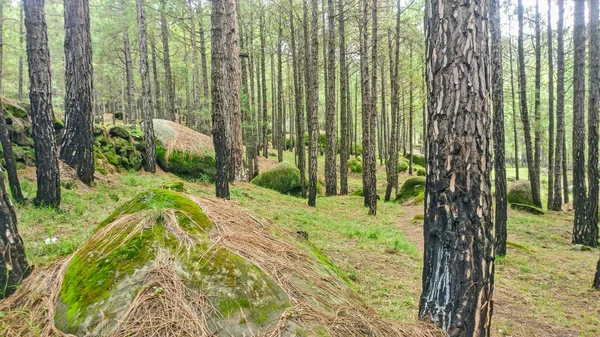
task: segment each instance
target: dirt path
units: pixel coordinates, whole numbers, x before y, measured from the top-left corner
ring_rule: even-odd
[[[527,313],[531,313],[532,309],[527,303],[525,296],[517,291],[500,286],[496,284],[494,296],[494,305],[492,336],[497,337],[511,336],[516,337],[576,337],[580,334],[576,331],[554,326],[549,322],[544,320],[528,317]],[[413,220],[415,216],[423,214],[423,206],[403,206],[404,215],[397,220],[398,228],[404,232],[409,241],[415,245],[419,252],[423,252],[424,244],[422,221],[417,221]],[[417,303],[419,299],[414,299]]]

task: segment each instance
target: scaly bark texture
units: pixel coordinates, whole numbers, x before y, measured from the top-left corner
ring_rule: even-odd
[[[349,97],[349,92],[348,71],[346,61],[345,20],[344,13],[344,0],[338,0],[338,19],[339,39],[340,75],[340,130],[341,134],[340,141],[340,195],[348,195],[348,165],[350,145],[351,144],[350,135],[350,128],[351,119],[348,101]]]
[[[30,86],[29,94],[31,106],[32,132],[36,161],[37,192],[34,204],[51,207],[59,207],[61,198],[60,177],[53,124],[54,122],[54,115],[52,107],[50,59],[47,30],[44,8],[44,0],[24,0],[25,22],[27,34],[27,46]]]
[[[557,104],[556,117],[557,121],[556,132],[555,162],[554,171],[554,192],[553,203],[549,208],[556,211],[561,210],[562,202],[562,188],[561,181],[564,168],[563,163],[566,155],[564,151],[565,135],[564,117],[565,97],[565,90],[564,77],[565,69],[564,46],[564,0],[557,0],[558,9],[557,36]],[[568,199],[568,190],[565,196]]]
[[[239,50],[238,43],[238,24],[236,3],[231,4],[228,0],[225,5],[227,10],[225,11],[227,27],[226,34],[226,45],[228,49],[228,65],[227,72],[230,98],[229,99],[228,113],[229,121],[227,125],[231,128],[229,140],[233,143],[230,147],[230,153],[228,157],[230,161],[230,180],[243,181],[247,179],[246,174],[246,170],[243,159],[244,151],[242,135],[242,119],[240,89],[240,78],[241,78]],[[233,9],[234,13],[229,12]]]
[[[290,26],[291,42],[294,83],[294,93],[296,116],[296,137],[297,141],[296,146],[297,163],[300,173],[300,183],[303,198],[306,198],[306,180],[305,182],[306,155],[304,137],[304,110],[302,84],[301,75],[299,70],[300,66],[300,59],[297,54],[296,45],[296,33],[294,27],[294,18],[293,11],[290,11]],[[293,0],[290,0],[290,6],[293,7]]]
[[[554,69],[553,58],[552,23],[551,18],[552,0],[548,0],[548,11],[547,38],[548,60],[548,118],[549,122],[548,137],[548,195],[547,204],[549,209],[551,209],[554,202]]]
[[[309,50],[310,56],[308,64],[309,81],[308,85],[310,89],[307,93],[307,121],[309,132],[309,178],[308,205],[312,207],[316,207],[317,185],[317,167],[318,145],[318,101],[319,97],[318,88],[318,61],[318,9],[317,0],[310,0],[311,4],[311,25],[310,48]]]
[[[521,119],[522,119],[526,150],[527,164],[532,193],[532,198],[535,205],[541,208],[541,202],[540,193],[536,168],[536,163],[534,159],[534,148],[532,147],[531,134],[531,128],[528,111],[527,100],[527,92],[525,66],[523,26],[524,16],[523,0],[518,0],[518,17],[519,25],[518,48],[519,75],[520,91]]]
[[[149,70],[147,43],[146,18],[144,0],[136,0],[137,9],[138,31],[138,38],[140,58],[140,76],[142,84],[142,115],[144,130],[145,147],[144,162],[144,167],[145,171],[154,173],[156,170],[156,149],[152,118],[151,89],[150,85]]]
[[[372,189],[370,157],[375,155],[370,150],[370,133],[371,115],[370,111],[372,107],[370,102],[371,94],[369,65],[368,38],[368,0],[361,0],[360,44],[360,67],[362,114],[362,126],[363,168],[362,177],[364,200],[365,207],[369,207],[371,198]]]
[[[165,118],[172,121],[175,121],[175,88],[173,84],[170,61],[169,36],[169,29],[166,17],[166,0],[161,0],[160,4],[161,8],[160,22],[161,26],[161,33],[163,49],[163,64],[165,72],[166,99],[165,114]]]
[[[369,115],[369,129],[368,138],[369,138],[367,151],[370,155],[364,158],[363,166],[368,168],[369,173],[367,177],[369,188],[369,193],[365,195],[366,204],[369,209],[369,215],[376,215],[377,209],[377,191],[376,172],[377,168],[376,157],[376,142],[378,118],[377,108],[378,94],[377,84],[378,34],[378,5],[377,0],[371,0],[371,7],[372,16],[371,27],[371,63],[372,67],[371,74],[371,95],[369,99],[370,106]],[[369,44],[365,41],[365,47]]]
[[[572,148],[573,154],[573,193],[574,223],[572,237],[572,244],[582,244],[595,247],[597,239],[593,237],[593,231],[588,221],[587,203],[587,194],[585,170],[585,115],[584,111],[585,107],[585,57],[586,45],[585,26],[585,0],[575,0],[574,5],[574,15],[573,38],[574,53],[573,70],[573,132],[572,136],[573,144]]]
[[[589,0],[589,36],[590,42],[595,41],[589,44],[589,69],[588,73],[589,83],[588,118],[588,149],[589,153],[588,162],[588,184],[589,190],[587,210],[588,214],[587,218],[589,231],[589,242],[594,243],[594,247],[598,245],[598,206],[599,198],[598,149],[599,137],[598,133],[599,123],[599,112],[600,78],[600,50],[598,45],[599,37],[599,0]]]
[[[423,283],[419,314],[420,318],[432,322],[452,336],[489,336],[493,306],[492,298],[494,286],[494,248],[491,182],[492,159],[491,118],[488,98],[490,89],[489,76],[490,58],[488,52],[488,18],[489,8],[487,0],[476,0],[466,3],[459,0],[427,0],[426,5],[427,67],[428,97],[428,167],[426,181],[424,236],[425,241]]]
[[[0,299],[7,297],[14,292],[19,284],[30,274],[31,270],[27,262],[23,242],[19,234],[17,226],[17,217],[4,183],[4,178],[0,176],[0,273]]]
[[[506,225],[507,217],[507,202],[506,197],[507,191],[505,161],[504,109],[503,102],[504,97],[503,86],[502,51],[502,29],[500,15],[500,0],[492,0],[490,10],[491,49],[492,85],[493,121],[494,155],[495,187],[495,214],[496,254],[500,256],[506,256],[506,251],[507,229]]]
[[[335,39],[334,0],[327,0],[328,5],[327,18],[328,28],[327,67],[326,108],[326,143],[325,170],[326,196],[333,196],[337,194],[337,141],[336,105],[335,80],[336,67],[335,60]]]
[[[393,48],[393,55],[391,41],[389,42],[390,58],[391,95],[391,122],[390,141],[386,168],[387,182],[384,201],[390,201],[392,189],[397,189],[398,183],[398,141],[397,137],[398,127],[399,95],[398,72],[399,67],[400,43],[400,19],[401,11],[400,7],[401,1],[397,0],[396,27],[396,31]]]
[[[93,116],[92,105],[92,94],[93,90],[92,75],[92,52],[90,32],[90,25],[89,4],[88,0],[67,0],[64,4],[65,39],[64,43],[65,57],[65,80],[66,86],[65,109],[65,127],[60,150],[60,159],[70,166],[76,169],[78,177],[83,183],[90,185],[94,180]]]

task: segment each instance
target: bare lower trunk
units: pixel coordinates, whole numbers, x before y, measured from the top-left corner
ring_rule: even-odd
[[[334,9],[334,0],[327,0],[328,6],[328,30],[327,66],[326,99],[326,146],[325,169],[326,196],[333,196],[337,194],[337,141],[336,109],[335,80],[336,65],[335,62],[335,42]]]
[[[349,150],[351,142],[349,124],[351,124],[350,120],[348,98],[349,98],[348,91],[348,72],[346,62],[345,22],[344,13],[344,0],[338,0],[338,18],[339,40],[340,76],[340,131],[341,135],[340,140],[340,195],[348,195],[348,170]]]
[[[549,122],[548,133],[548,195],[547,204],[549,209],[552,209],[554,202],[554,74],[552,30],[551,12],[552,6],[552,0],[548,0],[548,17],[547,38],[548,60],[548,120]]]
[[[391,91],[391,130],[389,150],[386,167],[387,181],[385,197],[384,201],[389,201],[391,198],[391,192],[394,187],[397,191],[398,179],[398,143],[397,139],[398,125],[399,97],[398,68],[400,52],[400,18],[401,10],[400,6],[401,2],[397,0],[396,25],[396,32],[394,42],[394,46],[392,47],[391,37],[389,37],[390,65]]]
[[[161,0],[161,32],[163,48],[163,64],[165,72],[166,99],[165,118],[174,122],[175,116],[175,88],[172,79],[170,59],[169,38],[169,29],[166,17],[166,0]]]
[[[561,210],[562,202],[562,188],[561,181],[562,175],[565,169],[563,166],[565,155],[563,143],[565,142],[564,115],[565,90],[564,81],[565,66],[564,53],[564,0],[557,0],[559,16],[557,26],[557,108],[556,115],[557,119],[556,142],[555,155],[553,203],[550,209],[557,211]],[[568,199],[568,190],[565,196]]]
[[[311,32],[309,54],[308,62],[307,63],[309,76],[308,77],[309,81],[308,86],[310,89],[307,93],[307,123],[309,131],[309,178],[308,201],[308,205],[312,207],[316,207],[317,185],[317,167],[318,145],[318,76],[316,76],[318,69],[318,11],[317,0],[311,0]]]
[[[305,157],[306,155],[304,137],[304,107],[302,93],[302,84],[301,75],[299,70],[300,66],[300,59],[297,55],[296,46],[296,36],[294,28],[294,17],[292,12],[290,10],[290,25],[291,41],[293,70],[294,84],[296,119],[296,137],[297,141],[296,145],[297,165],[300,171],[300,183],[303,198],[306,198],[306,191],[305,172],[306,162]],[[290,0],[290,5],[292,5],[292,0]]]

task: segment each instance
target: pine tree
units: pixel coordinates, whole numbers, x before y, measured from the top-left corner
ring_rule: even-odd
[[[599,134],[598,136],[599,120],[599,109],[598,104],[600,104],[598,95],[600,95],[600,49],[598,45],[599,37],[599,0],[589,0],[589,38],[590,42],[589,47],[589,60],[590,64],[588,73],[589,85],[588,116],[588,149],[589,153],[588,162],[588,182],[589,192],[586,209],[589,232],[589,238],[587,241],[594,247],[598,245],[598,211],[599,193],[598,152]]]
[[[327,0],[328,5],[327,16],[328,30],[327,65],[326,100],[326,145],[325,168],[325,194],[328,196],[333,196],[337,194],[337,141],[336,143],[337,135],[336,110],[335,76],[336,68],[335,57],[336,53],[335,49],[334,0]]]
[[[556,117],[557,121],[554,175],[554,191],[553,203],[550,209],[557,211],[561,210],[562,203],[563,199],[562,194],[561,178],[564,179],[562,175],[565,170],[564,164],[566,155],[564,151],[565,135],[564,118],[565,96],[565,85],[564,81],[565,67],[564,44],[564,0],[557,0],[559,18],[557,24],[557,104]],[[565,198],[568,198],[568,189],[565,194]]]

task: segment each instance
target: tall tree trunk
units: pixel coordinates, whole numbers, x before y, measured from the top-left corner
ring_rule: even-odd
[[[200,52],[201,61],[202,81],[203,99],[204,97],[203,103],[201,103],[201,107],[203,111],[207,111],[208,109],[210,99],[209,86],[208,75],[207,58],[205,32],[203,17],[204,14],[202,4],[201,0],[198,4],[198,16],[199,20],[198,24],[199,28]],[[206,127],[208,131],[208,121],[207,121]],[[207,114],[207,120],[211,114]]]
[[[586,209],[588,213],[587,218],[589,231],[589,242],[594,243],[594,247],[598,245],[598,206],[599,198],[598,149],[599,137],[598,133],[599,123],[599,111],[600,79],[600,50],[598,45],[599,37],[599,0],[589,0],[589,38],[590,42],[589,46],[589,73],[588,71],[589,82],[588,133],[589,158],[588,165],[588,188],[589,186],[588,204]]]
[[[423,283],[419,314],[421,319],[429,320],[452,336],[490,336],[491,318],[493,310],[494,264],[492,197],[490,177],[492,168],[490,109],[488,103],[490,63],[488,48],[487,14],[489,9],[487,0],[475,0],[466,5],[461,1],[427,0],[426,5],[426,15],[429,139],[424,230],[425,241]],[[461,36],[465,38],[444,40],[445,36]],[[477,125],[466,129],[464,125]],[[436,111],[446,111],[442,115]]]
[[[548,135],[549,139],[548,148],[548,195],[547,204],[549,209],[552,209],[554,202],[554,81],[553,46],[552,35],[553,37],[551,18],[552,0],[548,0],[548,17],[547,38],[548,60],[548,116],[549,124]]]
[[[7,297],[13,293],[24,279],[30,274],[31,270],[27,262],[23,242],[19,234],[17,226],[17,217],[4,183],[4,178],[0,175],[0,274],[0,299]],[[30,5],[29,0],[25,4]]]
[[[231,144],[229,148],[230,152],[229,157],[230,163],[229,167],[230,171],[230,181],[245,181],[247,180],[243,157],[244,151],[242,135],[242,118],[240,88],[240,76],[241,78],[240,63],[239,38],[237,12],[237,3],[233,0],[228,0],[224,2],[225,8],[225,16],[227,27],[225,39],[228,50],[227,61],[227,83],[229,86],[229,101],[228,105],[229,113],[228,112],[229,120],[227,125],[231,129],[229,133],[230,135],[228,139]]]
[[[492,72],[491,79],[493,111],[494,164],[495,178],[495,221],[496,245],[495,247],[497,256],[506,256],[506,251],[507,229],[506,225],[507,217],[507,204],[506,195],[507,191],[505,161],[504,109],[503,103],[504,97],[503,85],[502,50],[502,29],[500,15],[500,0],[492,0],[490,8],[491,52],[491,62]]]
[[[129,37],[129,27],[126,19],[123,22],[123,37],[125,61],[125,66],[127,82],[126,88],[127,96],[127,110],[123,118],[124,125],[128,124],[134,128],[136,127],[136,117],[135,94],[134,84],[133,63],[131,52],[131,47]],[[121,0],[121,8],[123,17],[127,13],[125,0]]]
[[[362,178],[364,201],[365,208],[369,206],[371,189],[370,172],[371,166],[368,158],[371,154],[369,144],[370,139],[369,135],[370,131],[370,115],[371,106],[370,102],[371,94],[369,65],[368,36],[368,0],[361,0],[361,10],[360,35],[360,67],[362,114],[362,129],[363,165]]]
[[[249,104],[247,107],[247,123],[246,136],[247,140],[246,155],[246,160],[248,176],[248,181],[251,181],[258,173],[258,168],[255,164],[256,155],[256,123],[255,114],[256,108],[255,99],[254,76],[254,68],[253,29],[253,18],[251,14],[250,19],[249,38],[250,42],[248,62],[248,68],[250,84],[246,83],[247,79],[243,79],[242,81],[245,85],[246,91],[249,97],[247,100]],[[246,74],[246,70],[244,70],[245,64],[245,58],[242,61],[242,75]]]
[[[540,194],[540,179],[541,153],[542,149],[541,142],[541,116],[540,109],[541,102],[540,98],[541,84],[541,33],[540,23],[539,0],[536,0],[535,13],[535,93],[534,116],[535,120],[534,125],[534,164],[536,189]],[[541,207],[541,198],[538,206]],[[530,179],[530,180],[533,185],[534,181]]]
[[[585,170],[585,115],[584,111],[585,103],[585,53],[586,49],[585,22],[585,4],[586,0],[575,0],[574,7],[573,44],[574,49],[573,78],[573,144],[572,148],[573,154],[573,192],[574,222],[572,240],[572,244],[582,244],[590,246],[597,245],[596,239],[593,235],[593,231],[587,220],[589,215],[587,209],[587,194]]]
[[[215,149],[217,174],[216,179],[216,196],[228,200],[230,196],[228,184],[231,160],[229,158],[232,152],[232,139],[230,123],[236,108],[239,109],[239,102],[236,107],[235,99],[239,99],[239,68],[235,69],[238,62],[237,37],[237,19],[236,2],[232,0],[215,0],[212,5],[211,26],[211,55],[212,63],[211,72],[212,94],[212,110],[213,140]]]
[[[164,119],[164,111],[162,110],[160,100],[161,100],[160,89],[160,85],[158,77],[158,73],[156,61],[156,49],[154,41],[154,38],[151,38],[151,43],[152,65],[152,71],[154,86],[154,105],[153,109],[154,111],[153,118],[159,118]]]
[[[397,139],[398,125],[399,97],[399,88],[398,77],[400,49],[400,30],[401,0],[397,0],[396,25],[396,32],[394,40],[394,44],[392,47],[391,36],[389,39],[390,65],[391,97],[391,129],[390,142],[387,163],[386,167],[387,181],[385,197],[384,201],[390,201],[392,189],[397,189],[398,183],[398,143]]]
[[[302,93],[302,83],[299,70],[300,66],[300,60],[297,55],[296,44],[296,37],[294,25],[294,18],[293,11],[290,11],[290,29],[293,69],[294,85],[296,117],[296,137],[297,141],[296,145],[297,165],[300,171],[300,183],[303,198],[306,198],[306,187],[305,176],[306,161],[305,157],[306,155],[304,137],[304,107]],[[290,7],[293,7],[293,0],[290,0]]]
[[[268,158],[268,147],[267,126],[268,122],[267,105],[267,89],[266,78],[265,45],[265,12],[264,5],[261,5],[260,28],[260,46],[261,50],[260,57],[261,69],[262,95],[262,122],[261,126],[262,130],[262,143],[263,157]]]
[[[277,131],[276,123],[278,107],[278,102],[276,98],[277,94],[276,95],[277,90],[275,85],[276,79],[275,66],[274,53],[270,53],[270,64],[271,72],[270,70],[271,93],[271,100],[272,104],[271,113],[271,133],[272,138],[271,142],[273,149],[277,149],[277,142],[278,140],[277,135]]]
[[[569,202],[569,186],[567,168],[567,157],[568,155],[566,149],[566,130],[565,133],[565,137],[563,137],[563,143],[562,148],[563,146],[562,154],[563,152],[562,165],[563,185],[564,203],[568,204]]]
[[[525,137],[526,156],[533,201],[536,206],[541,208],[541,203],[540,192],[538,186],[539,179],[537,175],[536,166],[534,159],[534,149],[532,148],[531,135],[531,129],[528,112],[527,101],[527,93],[525,68],[523,26],[524,16],[523,0],[518,0],[518,17],[519,25],[518,48],[519,70],[521,116]]]
[[[557,122],[555,155],[554,178],[554,190],[553,205],[548,208],[560,212],[563,200],[562,196],[561,175],[566,168],[562,166],[567,153],[564,152],[565,134],[564,120],[565,90],[564,77],[565,69],[564,46],[564,0],[557,0],[558,10],[559,15],[557,25],[557,107],[556,114]],[[565,196],[568,199],[568,189]]]
[[[349,90],[348,71],[346,61],[346,44],[345,35],[344,0],[338,0],[338,19],[339,39],[340,77],[340,130],[341,134],[340,141],[340,195],[348,195],[348,170],[349,150],[351,146],[351,141],[350,132],[351,116],[349,112],[350,108],[348,103],[349,95]]]
[[[593,283],[594,290],[595,289],[599,291],[600,291],[600,259],[599,259],[597,264],[596,271]]]
[[[155,141],[152,118],[151,89],[150,85],[147,43],[146,17],[144,0],[136,0],[138,25],[138,38],[140,58],[140,76],[142,83],[142,115],[144,130],[145,147],[144,164],[145,171],[154,173],[156,170],[156,156]]]
[[[92,97],[93,88],[92,77],[92,50],[91,43],[89,5],[88,0],[70,0],[64,2],[64,15],[65,37],[64,45],[65,55],[65,78],[66,86],[65,109],[65,127],[60,149],[60,158],[68,165],[76,169],[78,177],[83,183],[90,185],[94,180],[94,151]]]
[[[161,0],[160,4],[161,6],[161,33],[163,49],[163,64],[165,72],[166,100],[166,105],[165,118],[174,122],[175,116],[175,89],[172,78],[170,59],[169,38],[169,29],[166,17],[166,0]]]
[[[382,63],[380,67],[380,73],[381,95],[381,112],[379,120],[380,122],[380,130],[379,135],[381,152],[380,155],[380,166],[383,160],[387,160],[387,143],[389,139],[387,132],[387,112],[386,105],[387,103],[385,99],[387,95],[385,85],[386,80],[385,73],[385,57],[382,58]]]
[[[408,136],[409,140],[408,142],[409,144],[409,174],[413,174],[413,115],[413,86],[412,79],[408,81],[409,89],[409,124],[408,122],[409,130]],[[412,63],[413,47],[411,43],[410,48],[410,64],[412,69]]]
[[[200,111],[201,109],[200,92],[200,72],[198,58],[196,19],[196,12],[195,12],[192,4],[192,0],[188,0],[188,10],[190,18],[190,34],[192,45],[192,59],[194,67],[193,76],[194,86],[193,105],[192,109],[191,114],[198,115],[198,117],[202,122],[202,129],[203,131],[208,129],[206,121],[209,117],[207,116],[203,116],[204,111]]]
[[[24,0],[25,23],[27,34],[27,47],[30,87],[29,93],[31,105],[32,131],[36,161],[37,191],[34,203],[40,206],[59,207],[61,198],[60,183],[60,175],[56,150],[56,144],[53,125],[54,121],[54,116],[52,105],[50,62],[47,29],[44,8],[44,0]]]
[[[369,61],[368,46],[368,30],[367,26],[368,16],[368,5],[365,0],[362,6],[363,17],[362,18],[362,32],[361,36],[363,40],[361,56],[361,66],[364,77],[362,79],[364,88],[363,98],[363,119],[363,124],[366,124],[368,130],[365,134],[365,128],[363,125],[363,186],[365,206],[369,208],[369,215],[376,215],[377,207],[376,172],[376,148],[377,102],[377,29],[378,25],[377,18],[377,0],[371,0],[371,7],[372,22],[371,31],[371,56],[370,54],[372,69],[370,73],[368,65]],[[368,76],[372,77],[369,83]]]
[[[519,180],[519,153],[518,144],[517,121],[517,117],[516,98],[514,81],[513,60],[513,50],[512,35],[509,34],[509,47],[510,69],[511,92],[512,106],[513,134],[514,144],[514,152],[516,175],[516,180]]]
[[[23,29],[23,4],[22,1],[19,5],[19,58],[18,81],[18,100],[20,103],[23,99],[23,36],[25,35]],[[12,184],[11,187],[12,190]]]
[[[328,5],[327,8],[328,37],[327,58],[327,69],[326,73],[327,77],[326,88],[326,149],[325,166],[326,196],[332,196],[337,195],[337,139],[336,111],[335,74],[336,67],[335,60],[335,39],[334,0],[327,0]]]
[[[309,178],[308,205],[312,207],[316,207],[317,185],[317,167],[318,145],[318,101],[319,97],[318,88],[318,61],[318,4],[317,0],[311,0],[311,37],[310,48],[307,48],[310,56],[307,63],[309,81],[308,86],[310,89],[307,93],[307,121],[309,132]]]
[[[278,24],[278,35],[277,58],[277,77],[278,81],[277,88],[278,86],[277,95],[277,132],[276,134],[277,138],[278,162],[283,162],[283,152],[285,144],[285,136],[283,133],[283,128],[285,124],[285,121],[283,113],[284,108],[283,103],[283,85],[282,62],[282,38],[283,30],[281,21],[281,17]]]

